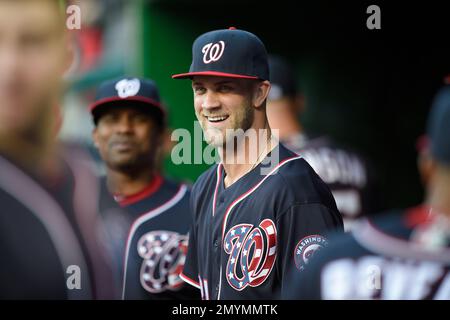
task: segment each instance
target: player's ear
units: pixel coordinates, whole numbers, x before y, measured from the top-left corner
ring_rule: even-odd
[[[261,81],[256,84],[254,90],[253,101],[253,105],[258,108],[262,106],[266,100],[271,86],[269,81],[265,80],[266,81]]]

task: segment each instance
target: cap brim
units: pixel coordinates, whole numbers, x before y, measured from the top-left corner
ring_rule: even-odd
[[[131,97],[123,98],[117,97],[113,97],[101,99],[90,105],[89,108],[91,113],[97,108],[101,106],[128,101],[133,101],[140,102],[151,105],[155,107],[160,109],[163,114],[165,114],[166,113],[164,109],[160,103],[152,99],[143,97],[133,96],[129,96]]]
[[[136,107],[147,113],[147,112],[152,113],[158,123],[165,127],[166,117],[167,119],[167,113],[164,107],[160,103],[149,98],[141,97],[128,97],[126,98],[112,97],[103,99],[97,101],[89,107],[95,125],[97,125],[100,118],[106,112],[111,108],[132,107]]]
[[[252,79],[259,79],[259,78],[255,76],[243,75],[239,74],[227,73],[211,71],[202,71],[200,72],[193,72],[178,74],[172,75],[173,80],[174,79],[182,79],[191,78],[194,76],[210,76],[227,77],[231,78]]]

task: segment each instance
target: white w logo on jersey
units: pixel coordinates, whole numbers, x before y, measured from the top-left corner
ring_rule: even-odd
[[[202,53],[204,54],[203,58],[203,62],[206,64],[217,61],[222,57],[224,51],[225,45],[224,41],[219,41],[219,42],[212,44],[214,43],[209,43],[202,47]]]

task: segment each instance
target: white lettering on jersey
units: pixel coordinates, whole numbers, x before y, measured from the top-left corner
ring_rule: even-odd
[[[306,160],[321,178],[328,184],[336,183],[347,184],[361,188],[365,186],[367,182],[367,176],[363,165],[356,155],[352,155],[342,150],[335,150],[325,147],[317,149],[307,149],[300,152],[301,156]]]
[[[330,300],[353,299],[411,300],[418,300],[427,298],[431,295],[432,299],[450,299],[450,272],[441,263],[428,261],[419,261],[392,259],[376,256],[365,256],[356,260],[348,258],[335,260],[327,264],[323,269],[321,275],[321,288],[322,298]]]

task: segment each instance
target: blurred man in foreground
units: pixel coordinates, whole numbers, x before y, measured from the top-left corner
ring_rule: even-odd
[[[112,278],[107,259],[103,254],[98,241],[97,205],[95,177],[78,160],[81,156],[74,154],[64,160],[58,149],[56,138],[58,127],[58,104],[63,88],[62,76],[71,63],[71,57],[65,25],[65,11],[60,2],[52,0],[38,0],[9,1],[1,0],[0,5],[0,238],[0,251],[2,255],[0,271],[0,299],[78,299],[113,298]]]

